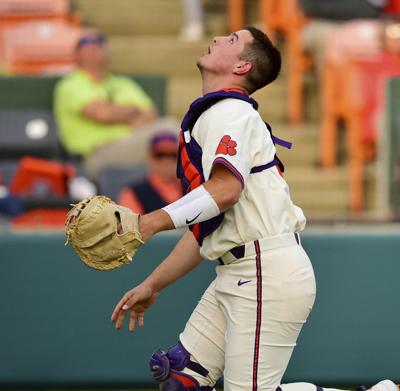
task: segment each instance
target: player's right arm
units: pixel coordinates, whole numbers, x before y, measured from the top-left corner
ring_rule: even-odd
[[[170,285],[191,271],[201,263],[202,259],[200,255],[200,248],[192,233],[188,230],[183,236],[169,255],[165,259],[149,276],[145,281],[152,286],[154,290],[158,292]]]
[[[174,282],[187,274],[201,263],[202,259],[199,252],[200,248],[192,233],[188,230],[179,241],[175,247],[165,259],[141,284],[125,293],[115,308],[112,315],[112,320],[115,324],[116,329],[120,329],[122,326],[127,313],[130,312],[129,317],[129,330],[134,331],[137,318],[139,326],[143,326],[144,311],[154,303],[160,291]]]
[[[139,222],[140,230],[142,237],[145,242],[151,237],[159,232],[183,227],[188,224],[189,219],[191,224],[206,220],[215,216],[233,206],[239,199],[242,189],[241,183],[235,175],[227,168],[221,164],[216,164],[212,169],[209,180],[206,181],[203,186],[192,191],[185,196],[166,207],[141,216]],[[167,213],[166,209],[171,207],[175,208]],[[178,220],[178,224],[174,223]]]

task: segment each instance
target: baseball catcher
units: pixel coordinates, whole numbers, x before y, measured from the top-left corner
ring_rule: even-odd
[[[133,212],[129,209],[116,204],[110,199],[104,196],[93,196],[85,199],[73,206],[67,216],[65,224],[65,228],[67,239],[66,244],[70,243],[80,258],[90,267],[99,270],[111,270],[127,264],[131,261],[137,250],[144,243],[139,230],[139,215]]]

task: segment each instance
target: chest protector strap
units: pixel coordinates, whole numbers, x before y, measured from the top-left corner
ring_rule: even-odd
[[[185,194],[199,186],[205,181],[202,164],[202,150],[200,146],[191,135],[192,130],[196,122],[202,113],[221,100],[229,98],[239,99],[247,102],[251,104],[256,111],[258,108],[258,103],[252,98],[240,90],[231,89],[213,92],[205,95],[195,100],[191,105],[182,122],[179,143],[177,170],[177,175],[180,180]],[[189,226],[201,247],[203,239],[217,229],[224,217],[224,212],[217,216],[204,222]],[[250,171],[250,174],[257,173],[275,166],[277,166],[280,172],[284,172],[284,167],[276,154],[273,160],[262,165],[253,167]],[[274,143],[290,149],[292,145],[291,143],[280,139],[272,135],[272,130],[269,124],[265,123]]]

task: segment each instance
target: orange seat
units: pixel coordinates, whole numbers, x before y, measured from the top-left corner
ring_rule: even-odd
[[[48,21],[63,20],[76,25],[80,25],[80,17],[78,13],[70,11],[70,4],[69,0],[0,0],[0,32],[5,29],[27,22],[36,21]]]
[[[16,74],[65,73],[73,67],[74,61],[74,49],[78,40],[81,35],[83,30],[77,27],[71,25],[63,21],[53,21],[51,22],[31,22],[6,30],[4,36],[4,61],[7,71]]]
[[[0,17],[22,17],[35,15],[46,16],[61,15],[67,13],[69,10],[69,0],[2,0],[0,3]]]
[[[337,125],[339,120],[343,120],[346,126],[347,136],[346,141],[349,160],[350,192],[350,209],[355,212],[362,210],[365,206],[364,198],[364,175],[363,171],[365,162],[374,158],[378,131],[378,120],[384,104],[384,83],[389,77],[400,76],[400,56],[382,54],[382,55],[360,59],[350,59],[339,67],[331,63],[326,64],[323,85],[323,105],[321,139],[321,162],[323,167],[331,167],[336,164],[337,144]]]
[[[303,122],[304,117],[303,80],[305,71],[311,67],[312,63],[311,57],[305,54],[302,48],[300,36],[302,30],[307,22],[307,19],[301,11],[298,0],[282,0],[278,1],[272,0],[261,0],[261,10],[262,20],[265,27],[270,36],[274,38],[276,33],[280,33],[285,39],[288,58],[288,117],[290,122],[295,123]]]
[[[10,194],[21,196],[29,195],[38,191],[37,187],[44,188],[46,192],[50,192],[55,196],[63,197],[67,196],[68,192],[67,186],[68,180],[75,176],[75,168],[70,164],[65,165],[60,162],[31,157],[25,157],[20,160],[17,171],[10,185]]]
[[[41,22],[64,21],[77,26],[80,25],[80,18],[79,14],[70,12],[69,5],[69,0],[0,0],[0,60],[4,55],[4,35],[7,30],[11,28],[15,28],[27,22]]]
[[[278,33],[284,37],[286,43],[288,59],[288,117],[290,122],[294,123],[298,123],[302,121],[304,116],[303,87],[303,80],[304,72],[311,67],[312,63],[311,58],[305,54],[302,49],[300,37],[301,32],[304,26],[307,22],[307,18],[303,14],[299,5],[299,0],[259,0],[260,12],[261,17],[264,28],[273,41]],[[232,32],[243,27],[245,23],[244,10],[244,0],[229,0],[229,27]]]
[[[10,184],[10,194],[18,196],[31,196],[42,197],[50,196],[62,198],[68,196],[68,183],[69,179],[75,176],[75,168],[71,165],[53,161],[30,157],[25,157],[20,160],[17,171]],[[68,211],[64,206],[59,208],[37,208],[27,211],[11,220],[11,227],[21,229],[41,228],[43,229],[62,228]]]
[[[0,34],[2,34],[5,29],[19,25],[28,21],[35,21],[60,20],[65,18],[69,11],[69,4],[68,0],[0,0]]]
[[[241,29],[245,26],[245,0],[228,0],[228,29],[231,31],[237,31]]]

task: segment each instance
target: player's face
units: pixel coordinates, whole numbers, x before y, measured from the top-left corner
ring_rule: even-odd
[[[215,37],[212,44],[208,48],[206,52],[202,54],[197,63],[198,67],[202,70],[206,70],[211,72],[220,74],[223,73],[231,73],[237,63],[238,63],[240,55],[245,47],[246,44],[252,42],[253,38],[251,34],[248,30],[239,30],[241,31],[234,32],[227,36],[223,36]]]

